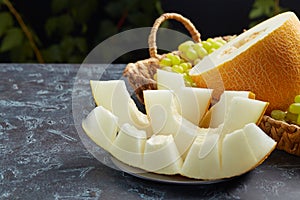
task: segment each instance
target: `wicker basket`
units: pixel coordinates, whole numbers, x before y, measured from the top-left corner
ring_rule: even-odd
[[[158,55],[157,53],[156,36],[158,29],[162,22],[169,19],[174,19],[182,23],[189,32],[195,42],[201,42],[200,34],[192,23],[186,18],[178,14],[174,13],[165,13],[158,18],[155,22],[150,33],[148,41],[149,47],[150,58],[133,63],[129,63],[126,67],[124,71],[123,75],[128,78],[129,82],[133,88],[136,94],[138,100],[142,103],[144,102],[143,95],[143,90],[150,90],[157,89],[157,84],[153,77],[159,67],[159,60],[166,55]],[[271,117],[264,115],[259,125],[262,130],[268,135],[274,139],[277,143],[277,149],[286,151],[291,154],[300,156],[300,127],[295,125],[288,124],[284,122],[273,119]],[[222,38],[229,41],[231,36],[226,36]]]
[[[277,149],[286,151],[287,152],[294,155],[300,156],[300,127],[296,125],[287,123],[282,121],[276,120],[270,117],[265,115],[259,125],[260,127],[263,131],[277,142]]]
[[[195,27],[190,21],[190,20],[176,13],[166,13],[157,18],[151,30],[148,41],[149,47],[150,58],[148,59],[142,60],[135,63],[129,63],[126,67],[124,71],[123,75],[128,78],[129,82],[133,88],[139,101],[142,103],[144,102],[143,97],[143,90],[150,89],[157,89],[156,81],[152,78],[156,72],[157,68],[159,68],[159,60],[166,55],[161,55],[157,54],[156,36],[159,26],[165,21],[169,19],[173,19],[178,21],[182,23],[189,32],[191,36],[195,42],[201,42],[200,34]]]

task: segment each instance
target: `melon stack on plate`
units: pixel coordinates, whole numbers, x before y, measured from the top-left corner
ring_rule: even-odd
[[[269,103],[253,99],[253,93],[246,91],[225,91],[219,102],[209,109],[213,91],[210,89],[185,87],[182,74],[180,74],[158,70],[157,75],[159,90],[144,90],[146,114],[140,112],[128,93],[124,81],[120,80],[102,81],[91,81],[91,85],[93,96],[97,105],[82,122],[83,131],[98,145],[107,151],[118,160],[130,166],[139,168],[148,172],[167,175],[180,175],[194,179],[207,180],[215,180],[237,176],[245,173],[253,169],[264,161],[275,148],[276,142],[268,136],[257,126]],[[210,124],[208,128],[199,126],[204,119]],[[172,82],[178,83],[175,89]]]

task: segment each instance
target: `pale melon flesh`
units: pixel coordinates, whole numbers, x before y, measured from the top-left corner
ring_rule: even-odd
[[[185,87],[183,76],[182,74],[175,73],[157,69],[157,86],[159,90],[172,90],[175,96],[177,109],[179,113],[184,118],[196,125],[198,125],[207,111],[210,104],[212,94],[212,90],[210,89],[199,88]]]
[[[147,116],[140,112],[137,107],[133,100],[130,96],[128,92],[124,80],[119,80],[101,81],[91,80],[90,83],[93,96],[95,101],[98,106],[102,106],[110,111],[118,117],[118,122],[120,127],[123,123],[128,123],[140,129],[145,130],[148,136],[151,136],[152,134]]]
[[[82,122],[82,125],[83,129],[86,133],[96,144],[100,146],[107,151],[110,151],[113,141],[114,141],[118,131],[118,118],[109,111],[101,106],[94,108]]]
[[[221,96],[219,101],[210,108],[203,118],[200,124],[201,127],[212,128],[216,128],[221,124],[224,122],[225,117],[227,114],[230,106],[231,100],[235,97],[241,97],[254,99],[255,95],[251,92],[247,91],[224,91]]]

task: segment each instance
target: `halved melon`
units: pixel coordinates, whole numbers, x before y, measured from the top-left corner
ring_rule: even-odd
[[[300,23],[296,15],[291,12],[285,12],[267,20],[248,30],[238,36],[211,54],[207,56],[189,72],[198,87],[203,87],[214,88],[216,98],[225,90],[240,90],[251,91],[256,94],[256,99],[270,102],[267,113],[274,109],[286,110],[296,95],[300,93]]]

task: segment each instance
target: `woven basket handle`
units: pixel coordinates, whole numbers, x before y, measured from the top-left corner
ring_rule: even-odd
[[[200,35],[200,34],[190,20],[186,18],[179,14],[175,13],[165,13],[160,16],[160,17],[156,19],[152,28],[148,39],[149,51],[151,57],[160,59],[161,57],[162,56],[157,54],[156,35],[159,27],[165,20],[172,19],[176,20],[182,23],[189,32],[195,42],[201,42]]]

